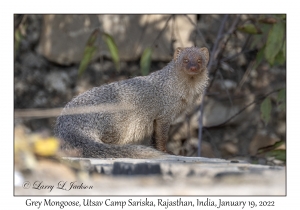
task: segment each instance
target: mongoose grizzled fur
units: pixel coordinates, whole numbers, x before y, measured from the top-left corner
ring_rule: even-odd
[[[209,60],[209,53],[207,48],[189,47],[191,48],[177,48],[174,54],[173,60],[164,68],[147,76],[141,76],[96,87],[86,92],[81,94],[68,103],[57,120],[55,130],[56,135],[64,142],[64,149],[75,149],[78,157],[99,158],[151,158],[160,157],[166,154],[166,146],[170,124],[190,106],[194,104],[206,87],[208,79],[207,65]],[[136,145],[143,143],[154,146]]]

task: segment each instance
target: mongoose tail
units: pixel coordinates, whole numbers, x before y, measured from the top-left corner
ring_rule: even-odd
[[[93,141],[89,141],[84,144],[82,144],[80,149],[77,148],[79,147],[73,147],[71,146],[67,143],[63,144],[63,148],[62,148],[67,154],[69,149],[73,149],[77,150],[76,151],[76,155],[71,155],[71,156],[87,158],[129,158],[142,159],[155,158],[159,158],[167,154],[152,148],[148,146],[140,145],[117,145],[100,143]]]

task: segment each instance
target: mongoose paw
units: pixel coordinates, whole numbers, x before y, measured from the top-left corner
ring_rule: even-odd
[[[167,150],[163,151],[163,152],[170,154],[168,155],[175,155],[173,152]]]

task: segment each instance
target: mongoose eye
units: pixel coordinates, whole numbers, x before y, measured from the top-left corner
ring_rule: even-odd
[[[188,63],[190,61],[188,59],[184,59],[183,61],[184,63]]]
[[[202,62],[201,59],[198,59],[197,62],[200,63]]]

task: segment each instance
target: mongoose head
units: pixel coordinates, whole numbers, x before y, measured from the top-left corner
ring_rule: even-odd
[[[207,66],[209,59],[209,53],[208,49],[204,47],[202,48],[192,47],[188,47],[190,48],[177,48],[174,53],[174,57],[173,58],[175,62],[176,67],[177,66],[183,71],[187,74],[192,76],[200,74],[206,71],[207,70]]]

